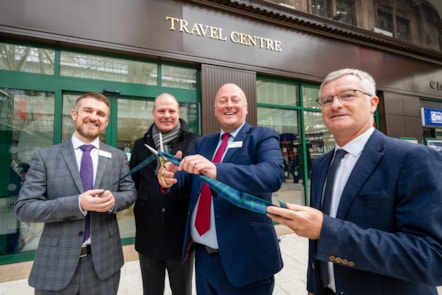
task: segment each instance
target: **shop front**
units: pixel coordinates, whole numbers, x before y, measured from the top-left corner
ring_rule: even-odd
[[[26,174],[33,151],[69,139],[73,129],[69,116],[75,98],[81,93],[95,91],[105,93],[111,101],[111,121],[102,140],[127,152],[129,158],[133,141],[142,136],[152,122],[151,111],[155,97],[165,91],[175,95],[180,102],[181,114],[195,133],[206,134],[220,129],[213,115],[213,98],[218,87],[226,82],[235,82],[244,89],[248,100],[248,121],[253,125],[268,126],[280,134],[282,153],[286,162],[285,179],[291,192],[289,201],[308,204],[308,182],[311,163],[316,157],[333,148],[334,142],[322,122],[320,110],[316,102],[320,82],[327,73],[343,67],[359,68],[369,72],[375,77],[381,102],[376,118],[376,127],[391,136],[416,139],[422,145],[427,137],[436,140],[442,136],[441,127],[422,124],[421,108],[442,109],[442,54],[417,49],[411,45],[401,45],[372,33],[336,26],[331,22],[300,14],[294,15],[284,8],[275,9],[251,3],[232,4],[228,1],[177,1],[145,0],[113,1],[105,5],[100,1],[90,1],[86,4],[64,0],[49,4],[42,0],[21,2],[0,0],[0,143],[0,199],[0,264],[32,259],[41,229],[40,224],[24,224],[17,221],[13,212],[13,204]],[[130,209],[119,215],[120,228],[125,244],[133,243],[134,232],[133,215]]]

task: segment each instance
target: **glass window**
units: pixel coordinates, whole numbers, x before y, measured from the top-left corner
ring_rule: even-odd
[[[306,137],[307,145],[309,148],[313,159],[318,155],[329,151],[333,149],[335,141],[333,137],[326,127],[323,121],[321,112],[313,112],[305,111],[304,114],[304,126]]]
[[[337,0],[336,7],[336,13],[334,17],[333,18],[344,23],[348,24],[353,25],[353,4],[354,0]]]
[[[261,80],[257,80],[257,103],[276,105],[294,106],[299,104],[298,95],[298,86],[291,82],[283,82],[263,80],[259,79]]]
[[[292,133],[298,136],[298,122],[297,111],[293,110],[289,110],[272,108],[257,107],[258,121],[258,125],[268,127],[275,130],[280,134],[285,133]]]
[[[53,50],[26,46],[16,45],[5,43],[0,43],[0,70],[15,71],[21,72],[45,74],[50,75],[54,75],[54,67],[55,51]]]
[[[187,89],[196,89],[197,71],[196,69],[181,67],[166,65],[161,65],[161,86],[165,87],[169,87]]]
[[[396,19],[397,31],[397,35],[396,37],[402,40],[410,41],[410,26],[409,21],[408,19],[402,18],[397,16]]]
[[[300,183],[303,179],[303,175],[299,168],[299,162],[302,157],[299,148],[301,134],[300,133],[300,123],[298,115],[299,111],[295,110],[273,108],[257,107],[258,125],[270,128],[277,131],[279,134],[281,152],[284,160],[284,182],[288,183],[283,185],[283,189],[277,194],[273,195],[273,202],[277,202],[278,200],[300,204],[304,204],[304,186],[294,186],[293,183]]]
[[[0,92],[0,164],[2,168],[0,174],[0,255],[7,255],[36,249],[42,224],[20,222],[16,219],[14,211],[14,204],[18,196],[19,191],[25,179],[31,160],[34,151],[53,144],[54,108],[54,94],[49,92],[30,91],[2,88]]]
[[[377,15],[377,24],[376,26],[381,29],[389,32],[393,32],[393,21],[392,14],[384,11],[382,10],[378,10]]]
[[[63,76],[101,80],[148,85],[157,85],[157,64],[153,63],[142,62],[108,57],[91,55],[62,51],[60,58],[60,74]]]
[[[302,96],[303,106],[309,108],[320,108],[317,102],[316,101],[319,96],[319,86],[313,86],[303,85],[301,89],[302,89]]]
[[[147,100],[127,99],[120,97],[118,99],[118,120],[117,124],[118,140],[117,147],[125,151],[130,158],[130,152],[133,146],[134,141],[144,136],[144,135],[150,126],[154,121],[152,114],[152,110],[154,105],[154,99]],[[184,120],[188,123],[189,128],[192,132],[196,132],[197,128],[196,121],[197,123],[197,111],[196,104],[190,103],[180,103],[180,118]]]
[[[331,0],[312,0],[312,14],[328,18],[332,17],[331,16]]]
[[[442,52],[442,31],[439,31],[439,47]]]

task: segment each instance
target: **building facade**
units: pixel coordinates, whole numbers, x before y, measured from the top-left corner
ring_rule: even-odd
[[[69,115],[76,97],[82,93],[92,91],[105,93],[111,101],[111,119],[103,140],[127,152],[129,158],[132,142],[143,135],[153,120],[151,114],[154,98],[165,91],[175,95],[180,103],[182,116],[196,133],[205,134],[220,129],[213,115],[213,101],[216,90],[225,82],[235,82],[243,88],[248,98],[248,120],[251,124],[270,127],[280,134],[282,152],[286,161],[286,181],[298,181],[304,204],[308,202],[308,170],[315,157],[333,148],[334,142],[322,122],[320,110],[316,102],[320,81],[331,71],[345,67],[359,68],[372,74],[377,82],[380,103],[376,118],[376,127],[388,135],[425,144],[430,140],[436,147],[442,138],[442,5],[440,1],[404,0],[383,1],[377,0],[296,0],[292,1],[234,0],[194,0],[180,1],[166,0],[88,1],[48,0],[16,1],[0,0],[0,164],[3,168],[0,173],[0,264],[32,259],[41,228],[40,224],[24,224],[17,221],[13,212],[13,204],[26,174],[33,150],[68,140],[74,131]],[[125,243],[133,243],[134,227],[131,209],[119,215],[120,226]],[[296,160],[299,165],[296,171],[290,168],[290,160]]]

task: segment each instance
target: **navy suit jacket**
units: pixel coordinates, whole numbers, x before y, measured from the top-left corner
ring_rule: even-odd
[[[442,284],[442,158],[441,154],[425,146],[388,137],[375,129],[363,150],[346,184],[339,204],[336,219],[325,215],[320,239],[316,241],[309,241],[308,290],[317,295],[321,294],[320,288],[318,260],[334,262],[334,269],[337,294],[372,295],[388,294],[393,295],[437,294],[435,286]],[[327,171],[332,158],[332,151],[314,161],[312,168],[311,183],[311,206],[319,209]]]
[[[239,287],[271,277],[281,269],[283,265],[276,233],[271,219],[265,215],[248,211],[237,207],[220,197],[213,196],[213,203],[220,258],[228,278],[232,285]],[[240,191],[271,201],[272,193],[280,188],[282,183],[284,166],[277,133],[269,128],[261,127],[253,127],[246,123],[233,141],[242,143],[242,147],[236,148],[229,148],[224,157],[222,163],[216,163],[218,180]],[[186,225],[185,238],[183,249],[183,258],[186,254],[186,250],[190,237],[190,218],[199,197],[202,181],[198,176],[188,174],[184,172],[177,172],[178,186],[193,184],[192,188]],[[219,141],[219,132],[199,138],[194,151],[211,160]]]

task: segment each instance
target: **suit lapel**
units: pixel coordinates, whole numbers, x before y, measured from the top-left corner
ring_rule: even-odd
[[[235,142],[239,142],[240,141],[244,142],[249,133],[250,133],[251,127],[248,123],[245,123],[244,125],[238,133],[234,140]],[[226,153],[223,159],[223,162],[235,162],[230,160],[234,158],[235,153],[241,149],[242,148],[229,148]]]
[[[354,199],[359,193],[368,178],[373,172],[384,154],[383,152],[384,144],[383,135],[379,132],[375,130],[375,131],[367,142],[363,150],[361,155],[355,165],[344,189],[339,205],[339,206],[336,218],[344,219],[348,212]]]
[[[323,160],[317,162],[318,167],[315,167],[315,171],[318,171],[315,181],[317,183],[322,185],[314,187],[312,189],[312,195],[311,204],[313,208],[321,209],[321,206],[323,193],[326,177],[331,161],[333,157],[333,151],[332,151],[330,152],[329,152],[325,155]]]
[[[76,158],[74,149],[71,140],[69,140],[62,144],[61,145],[61,152],[66,163],[67,168],[71,174],[73,179],[74,179],[75,184],[80,192],[83,192],[83,187]]]
[[[107,168],[109,161],[111,158],[98,154],[98,163],[97,167],[96,176],[94,184],[94,188],[99,188],[105,172]],[[100,150],[107,152],[112,155],[110,150],[107,145],[104,144],[100,142]]]

